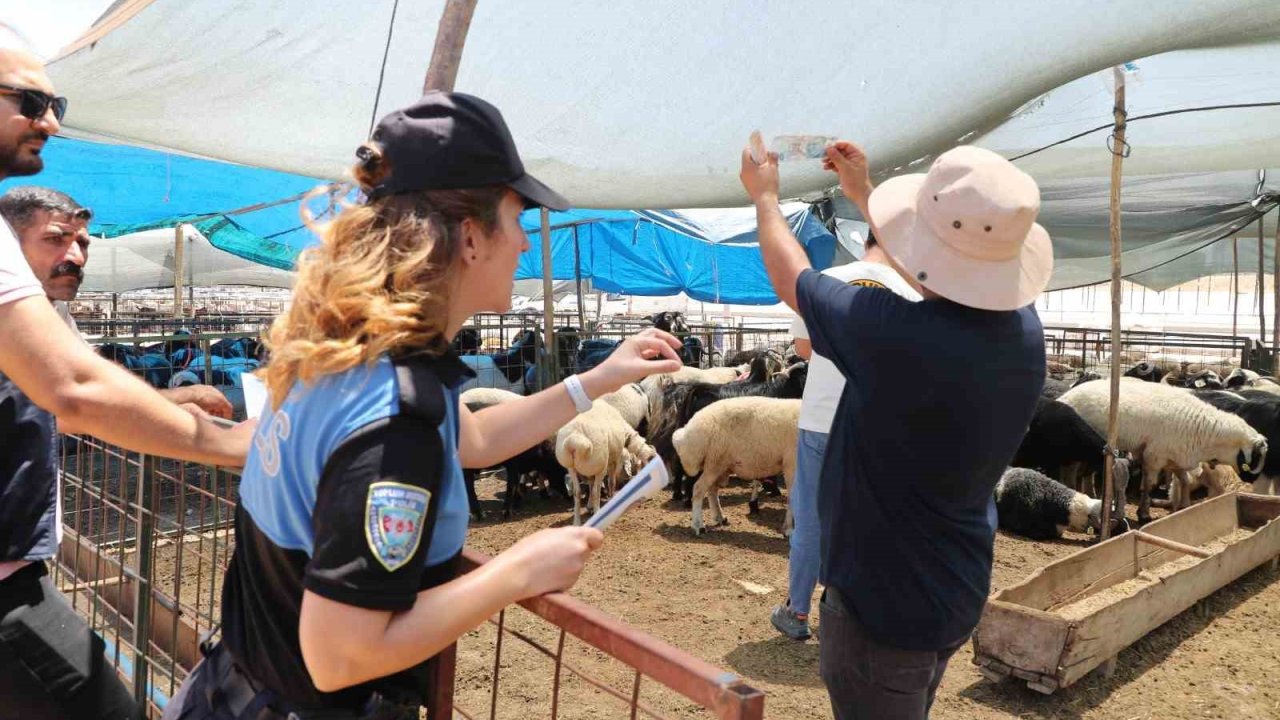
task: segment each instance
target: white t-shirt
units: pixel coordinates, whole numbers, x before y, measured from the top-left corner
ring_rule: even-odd
[[[32,272],[15,235],[8,223],[0,218],[0,305],[16,301],[27,297],[43,295],[44,291],[41,285]]]
[[[58,315],[77,336],[84,340],[84,336],[79,332],[77,323],[70,312],[68,303],[64,301],[53,301],[53,306]]]
[[[799,428],[808,431],[829,433],[838,404],[844,388],[845,380],[838,368],[828,359],[814,352],[810,361],[799,419]],[[822,273],[852,285],[884,288],[914,302],[921,300],[921,296],[891,267],[877,263],[858,261],[826,269]],[[796,317],[791,326],[792,337],[799,339],[810,339],[801,317]]]

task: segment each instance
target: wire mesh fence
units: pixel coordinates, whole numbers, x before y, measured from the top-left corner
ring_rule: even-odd
[[[1146,331],[1121,331],[1120,371],[1126,372],[1143,362],[1158,366],[1166,372],[1193,372],[1203,369],[1213,370],[1224,377],[1237,367],[1268,373],[1274,373],[1274,360],[1266,346],[1250,338],[1225,335]],[[1045,327],[1046,353],[1049,373],[1060,378],[1070,377],[1087,370],[1109,376],[1111,357],[1111,335],[1108,329]]]
[[[61,436],[64,535],[54,572],[55,582],[106,642],[112,662],[133,687],[135,698],[145,698],[158,711],[198,659],[198,637],[218,623],[222,580],[232,548],[232,523],[237,474],[231,470],[129,453],[90,437]]]
[[[150,714],[156,718],[199,659],[199,640],[219,623],[222,580],[234,549],[233,518],[239,475],[231,470],[128,453],[88,437],[65,435],[61,437],[64,537],[53,573],[55,583],[107,644],[109,659],[137,698],[145,698]],[[541,698],[550,717],[703,717],[752,719],[763,717],[763,695],[739,679],[565,595],[535,598],[505,611],[440,656],[426,713],[429,718],[525,718]],[[552,664],[546,673],[519,670],[522,654],[517,645]],[[462,563],[469,572],[487,559],[468,552]]]

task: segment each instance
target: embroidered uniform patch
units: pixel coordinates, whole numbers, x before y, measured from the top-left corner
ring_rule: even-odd
[[[847,283],[848,285],[858,287],[865,287],[872,288],[887,289],[885,286],[877,281],[868,279],[855,279]]]
[[[365,527],[368,544],[374,555],[388,571],[395,571],[409,561],[419,546],[432,493],[422,488],[396,482],[384,481],[371,484],[367,494]]]

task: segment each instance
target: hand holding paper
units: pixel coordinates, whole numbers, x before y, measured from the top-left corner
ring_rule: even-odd
[[[594,515],[584,525],[604,530],[633,504],[639,500],[654,496],[668,485],[669,477],[664,463],[660,457],[655,457],[648,463]]]

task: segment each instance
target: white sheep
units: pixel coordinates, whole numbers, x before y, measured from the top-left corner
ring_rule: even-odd
[[[555,444],[556,460],[567,470],[570,491],[574,502],[574,525],[581,524],[580,497],[580,478],[586,478],[590,485],[589,509],[593,514],[600,509],[601,485],[608,480],[610,493],[619,476],[633,474],[657,454],[612,406],[597,399],[590,410],[575,417],[557,432]]]
[[[1163,470],[1185,473],[1197,469],[1202,462],[1214,461],[1235,465],[1247,472],[1252,468],[1262,468],[1267,450],[1267,441],[1241,418],[1208,406],[1184,390],[1131,378],[1120,378],[1117,446],[1142,461],[1143,473],[1138,518],[1141,523],[1150,520],[1150,494]],[[1093,382],[1077,386],[1060,397],[1059,401],[1069,405],[1100,434],[1106,435],[1110,400],[1108,382]]]
[[[711,526],[728,525],[719,501],[719,489],[726,485],[730,476],[757,481],[783,474],[785,485],[791,486],[795,471],[798,424],[801,401],[756,397],[742,397],[721,400],[697,412],[685,427],[676,431],[672,441],[686,474],[698,477],[692,492],[692,527],[696,536],[706,531],[702,516],[703,499],[710,495]],[[791,520],[789,506],[784,534],[789,534]],[[758,485],[753,485],[753,501],[758,493]]]
[[[484,387],[473,387],[462,392],[460,398],[461,402],[469,407],[473,405],[486,408],[523,397],[517,393],[498,388]]]
[[[640,430],[642,426],[649,417],[649,400],[643,387],[638,383],[632,383],[614,392],[603,395],[598,400],[614,408],[633,429]]]

